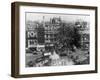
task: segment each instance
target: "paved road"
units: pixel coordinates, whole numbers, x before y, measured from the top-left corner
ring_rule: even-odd
[[[73,63],[72,59],[68,58],[70,57],[65,56],[63,57],[59,57],[58,59],[56,58],[52,60],[47,64],[50,66],[63,66],[70,65],[74,65],[74,61]],[[39,55],[35,56],[32,54],[27,54],[26,57],[26,66],[28,66],[28,64],[27,63],[31,61],[34,62],[37,58],[38,56],[39,58]],[[39,65],[44,66],[46,65],[44,65],[41,63],[40,62]],[[37,64],[38,66],[38,63],[36,63]],[[41,55],[40,54],[40,56],[41,56]]]

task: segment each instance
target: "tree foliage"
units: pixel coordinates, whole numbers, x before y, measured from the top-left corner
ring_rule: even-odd
[[[57,47],[62,50],[69,49],[73,49],[73,46],[76,46],[78,49],[80,46],[80,35],[77,28],[74,24],[70,23],[62,23],[60,28],[58,29],[57,42],[55,45],[56,49]]]

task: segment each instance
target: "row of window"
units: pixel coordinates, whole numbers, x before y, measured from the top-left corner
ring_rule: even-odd
[[[89,42],[89,34],[85,34],[81,35],[81,41],[85,42]]]
[[[56,30],[61,26],[45,26],[45,30]]]
[[[85,50],[89,50],[89,43],[84,43],[81,45],[81,49]]]

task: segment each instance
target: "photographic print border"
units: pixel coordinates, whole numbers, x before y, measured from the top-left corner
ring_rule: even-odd
[[[11,76],[17,78],[30,77],[34,77],[47,76],[51,76],[66,75],[78,74],[93,73],[97,73],[97,48],[98,50],[97,45],[97,23],[98,25],[97,20],[97,7],[93,6],[88,6],[72,5],[68,5],[56,4],[52,4],[36,3],[20,2],[13,2],[11,5]],[[20,32],[19,28],[20,29],[19,25],[20,23],[19,19],[20,15],[19,10],[20,12],[19,7],[21,6],[34,6],[45,7],[49,7],[62,8],[66,8],[79,9],[94,10],[95,10],[95,70],[84,71],[80,71],[66,72],[62,72],[48,73],[32,74],[21,74],[21,75],[19,74],[20,70],[20,63],[19,65],[20,60],[19,55],[20,55],[19,48],[20,39],[19,38]]]

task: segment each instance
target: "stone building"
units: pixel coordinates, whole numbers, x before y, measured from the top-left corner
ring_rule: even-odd
[[[36,23],[31,21],[27,21],[26,24],[26,37],[25,35],[26,39],[26,48],[29,48],[36,47],[37,43],[38,45],[37,36],[37,30],[36,32],[37,24]]]
[[[59,29],[61,27],[60,23],[61,25],[61,18],[60,17],[58,18],[54,17],[49,20],[51,21],[45,22],[44,23],[45,36],[44,34],[45,41],[45,46],[51,48],[49,47],[53,47],[55,42],[56,42],[56,38],[58,31],[58,27]]]
[[[78,30],[81,35],[81,43],[80,41],[81,45],[81,49],[84,50],[90,51],[89,50],[90,41],[89,43],[90,40],[90,37],[89,32],[90,34],[89,30],[89,26],[90,27],[88,22],[83,21],[79,21],[74,24],[78,27]]]

